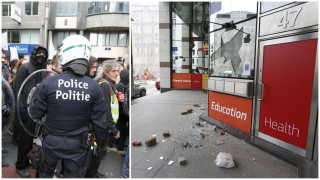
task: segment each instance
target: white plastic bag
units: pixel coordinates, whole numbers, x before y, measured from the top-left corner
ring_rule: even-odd
[[[215,161],[217,166],[220,167],[226,168],[230,168],[234,167],[234,163],[232,155],[229,153],[218,152],[220,153],[217,156]]]

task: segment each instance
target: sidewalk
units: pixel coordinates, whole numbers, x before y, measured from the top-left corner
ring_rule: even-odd
[[[141,141],[143,146],[133,146],[131,149],[132,178],[294,178],[298,177],[297,167],[290,164],[242,140],[227,133],[223,136],[218,133],[222,130],[213,130],[213,125],[200,120],[199,117],[207,114],[207,95],[201,91],[180,90],[176,90],[156,95],[139,98],[132,101],[131,137],[131,141]],[[235,167],[229,169],[216,167],[215,160],[219,152],[224,152],[231,153],[234,159]],[[146,147],[145,141],[153,137],[157,137],[157,145],[150,147]],[[187,161],[187,165],[179,165],[178,157],[184,157]],[[193,112],[185,115],[180,114],[188,109],[193,109]],[[163,131],[169,131],[170,137],[163,137]],[[181,143],[189,144],[192,146],[181,147]],[[200,105],[200,107],[193,107],[194,103]],[[196,126],[199,121],[203,127]],[[169,161],[174,161],[172,165],[168,165]],[[200,133],[202,133],[205,137],[201,137]]]
[[[7,132],[1,137],[3,137],[2,144],[2,148],[6,148],[9,152],[5,154],[2,154],[2,161],[3,161],[10,164],[11,165],[7,168],[2,168],[2,178],[20,178],[20,176],[16,173],[15,168],[15,163],[17,159],[17,154],[18,146],[16,146],[10,143],[11,139],[11,134],[10,136]],[[120,178],[120,173],[124,156],[118,155],[117,153],[113,152],[107,152],[105,156],[104,156],[102,160],[99,168],[99,172],[107,176],[107,178]],[[29,169],[29,170],[31,177],[35,177],[35,171],[31,169]],[[60,166],[56,168],[60,169]],[[35,148],[35,146],[37,145],[33,144]]]

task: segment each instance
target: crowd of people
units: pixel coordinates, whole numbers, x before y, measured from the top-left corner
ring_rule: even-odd
[[[81,35],[73,35],[66,38],[58,48],[58,52],[52,59],[48,59],[48,52],[45,47],[37,46],[32,50],[29,61],[13,59],[9,62],[5,52],[2,48],[2,75],[5,81],[11,86],[18,109],[8,131],[12,136],[11,143],[18,146],[17,160],[15,164],[17,173],[23,178],[29,178],[30,174],[27,170],[30,164],[30,152],[34,152],[33,142],[35,138],[39,138],[41,147],[39,151],[40,159],[36,166],[36,177],[43,178],[51,178],[55,176],[57,163],[61,162],[60,176],[74,178],[107,178],[98,171],[104,152],[115,152],[119,155],[125,156],[120,177],[129,178],[129,148],[125,149],[125,143],[129,133],[129,124],[128,101],[124,101],[129,91],[129,73],[128,66],[124,65],[123,61],[115,60],[106,60],[100,65],[95,57],[91,56],[91,47],[89,41]],[[33,81],[23,84],[34,72],[43,69],[34,77]],[[32,96],[32,101],[28,103],[27,99],[30,95],[33,87],[37,87]],[[22,87],[28,96],[18,94]],[[5,162],[1,163],[3,168],[9,166]],[[3,154],[7,152],[6,148],[2,150]],[[37,129],[39,122],[42,126]]]

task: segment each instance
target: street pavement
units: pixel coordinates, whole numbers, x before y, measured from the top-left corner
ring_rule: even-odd
[[[3,137],[2,141],[2,148],[6,148],[9,152],[5,154],[2,154],[2,161],[3,161],[10,164],[11,165],[7,168],[2,168],[2,178],[17,178],[21,177],[15,172],[15,163],[17,159],[17,152],[18,148],[17,146],[10,143],[11,141],[11,135],[7,132],[1,136]],[[99,168],[99,172],[107,176],[107,178],[120,178],[120,173],[124,156],[120,155],[114,152],[107,152],[105,156],[103,158]],[[30,168],[29,170],[31,177],[35,177],[35,171]],[[61,166],[58,166],[57,170],[60,170]],[[35,143],[34,146],[36,146]],[[57,177],[59,177],[58,174]]]
[[[214,130],[213,125],[200,120],[199,117],[207,115],[207,94],[201,91],[183,90],[175,90],[164,93],[137,98],[132,101],[131,112],[131,142],[139,141],[142,142],[142,146],[133,146],[131,149],[131,177],[134,178],[298,178],[297,167],[290,164],[250,144],[243,140],[229,134],[220,135],[221,129]],[[215,160],[220,151],[232,154],[235,165],[235,167],[229,169],[216,167]],[[148,148],[145,144],[145,141],[155,136],[157,144]],[[178,157],[184,157],[187,161],[186,165],[180,165],[178,161]],[[163,137],[163,131],[169,131],[170,137]],[[192,113],[180,115],[189,109],[193,109]],[[182,147],[181,143],[187,144],[187,147]],[[201,107],[193,107],[196,103]]]

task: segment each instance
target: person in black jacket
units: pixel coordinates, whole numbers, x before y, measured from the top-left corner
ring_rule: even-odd
[[[89,41],[84,37],[80,35],[73,35],[68,37],[64,40],[59,48],[58,57],[61,62],[63,73],[58,75],[46,78],[38,87],[35,92],[33,100],[30,109],[30,114],[33,119],[40,119],[46,115],[46,120],[44,123],[44,129],[48,132],[44,134],[42,146],[42,162],[38,170],[39,174],[39,178],[52,178],[58,161],[61,160],[64,167],[64,176],[67,178],[84,178],[86,170],[85,164],[87,155],[88,150],[80,139],[88,140],[87,132],[89,132],[89,124],[92,124],[95,138],[98,146],[102,146],[105,140],[107,125],[106,127],[105,105],[101,88],[98,83],[89,77],[85,76],[91,51],[91,47]]]
[[[125,146],[126,137],[128,134],[128,130],[127,125],[128,127],[129,118],[128,114],[125,113],[123,109],[123,102],[119,102],[119,118],[116,124],[117,129],[120,131],[121,136],[117,141],[111,136],[110,135],[109,141],[109,145],[116,145],[117,147],[117,153],[120,155],[125,155],[124,144]],[[129,86],[129,70],[127,69],[122,69],[120,73],[120,81],[116,86],[118,92],[122,92],[124,95]],[[111,147],[109,146],[109,148],[113,148]]]
[[[16,77],[13,83],[13,92],[16,100],[17,99],[18,93],[21,86],[25,79],[32,73],[40,69],[46,69],[46,61],[48,57],[48,53],[46,49],[40,46],[36,46],[32,51],[29,62],[21,65],[16,73]],[[20,138],[18,144],[18,153],[17,160],[15,164],[17,173],[23,178],[27,178],[31,176],[26,169],[29,165],[29,161],[27,156],[29,152],[32,148],[33,142],[33,137],[26,132],[21,127],[19,128],[20,134]],[[31,121],[27,111],[26,99],[23,99],[20,103],[20,117],[26,121]],[[41,82],[44,77],[37,77],[37,81]],[[26,87],[26,91],[30,90],[31,87]],[[31,127],[25,127],[28,128],[33,128]]]

